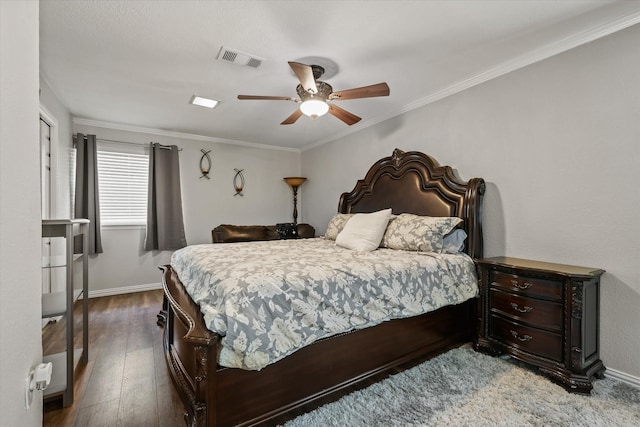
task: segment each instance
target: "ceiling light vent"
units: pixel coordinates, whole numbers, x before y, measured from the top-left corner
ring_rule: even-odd
[[[219,60],[236,64],[249,67],[256,68],[260,67],[264,59],[247,53],[242,52],[238,50],[224,47],[221,47],[216,59]]]

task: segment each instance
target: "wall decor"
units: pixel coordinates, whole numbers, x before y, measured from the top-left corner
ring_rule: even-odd
[[[202,175],[199,177],[202,178],[211,179],[208,175],[211,169],[212,163],[209,154],[212,150],[205,151],[205,149],[203,149],[199,150],[203,153],[202,157],[200,159],[199,165]]]
[[[233,180],[234,188],[236,192],[233,196],[239,196],[237,195],[243,196],[242,192],[244,188],[245,182],[243,174],[243,169],[239,169],[235,168],[236,173]]]

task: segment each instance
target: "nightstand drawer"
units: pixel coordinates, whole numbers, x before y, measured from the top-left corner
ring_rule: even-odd
[[[502,314],[514,319],[560,332],[562,329],[562,318],[563,312],[561,303],[536,299],[504,292],[498,289],[490,288],[490,311],[498,311]]]
[[[490,333],[492,337],[504,343],[518,348],[524,351],[557,361],[562,363],[562,339],[560,334],[552,333],[505,320],[498,316],[492,315],[490,321]]]
[[[536,295],[554,298],[559,300],[562,299],[562,283],[555,281],[516,275],[497,271],[493,271],[491,274],[492,285],[513,292],[519,292],[529,295]]]

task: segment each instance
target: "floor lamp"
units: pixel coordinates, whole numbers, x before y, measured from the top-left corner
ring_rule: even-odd
[[[285,177],[284,180],[292,189],[293,193],[293,221],[294,225],[297,225],[297,218],[298,214],[297,209],[297,193],[298,187],[302,185],[306,181],[307,177]]]

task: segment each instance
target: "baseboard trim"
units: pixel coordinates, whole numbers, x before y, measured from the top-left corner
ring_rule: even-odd
[[[89,298],[93,298],[100,297],[118,295],[153,290],[162,289],[162,284],[158,282],[158,283],[145,284],[139,285],[134,285],[122,287],[94,290],[89,290]]]
[[[635,387],[640,388],[640,378],[614,369],[606,368],[605,375],[609,377],[626,383],[630,385]]]

